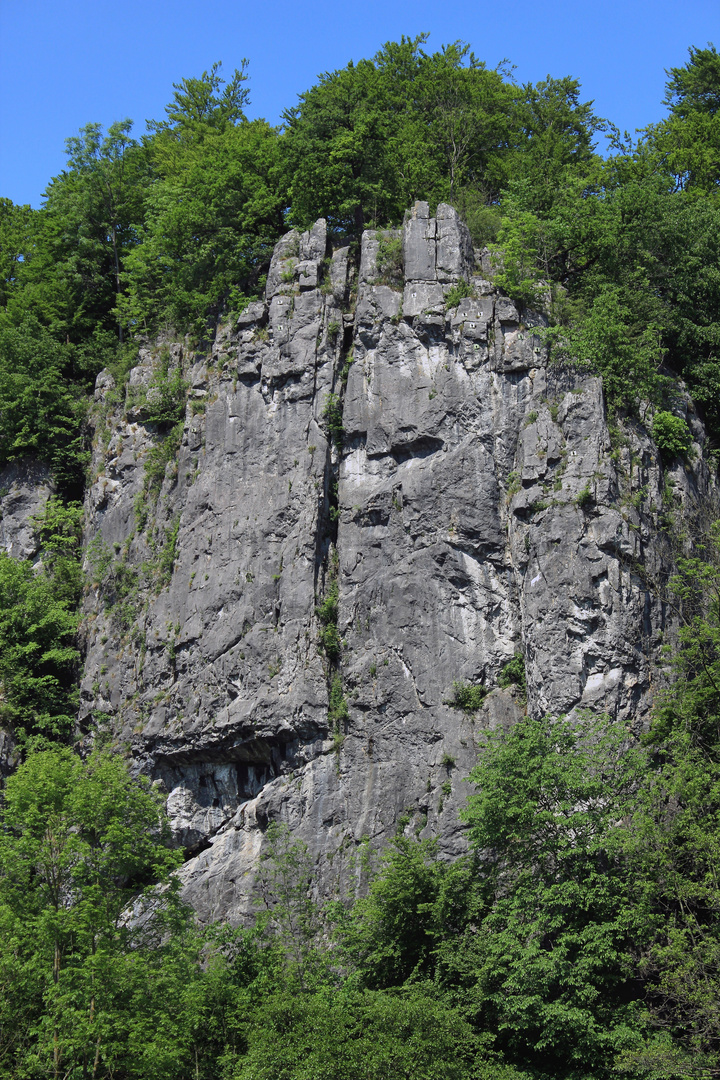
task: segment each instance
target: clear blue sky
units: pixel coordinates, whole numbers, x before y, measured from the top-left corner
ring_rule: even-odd
[[[448,0],[444,4],[433,0],[276,0],[272,4],[235,0],[0,0],[0,196],[38,206],[47,181],[64,167],[64,140],[90,121],[106,125],[129,116],[136,121],[136,134],[143,130],[146,119],[161,118],[172,93],[172,83],[199,74],[218,59],[229,74],[244,56],[250,60],[251,116],[263,116],[274,123],[320,73],[373,54],[386,41],[430,31],[429,48],[462,38],[491,67],[506,57],[516,66],[515,77],[521,82],[570,75],[581,80],[585,99],[594,99],[597,112],[629,131],[661,118],[666,68],[686,62],[688,45],[704,46],[710,40],[720,48],[720,0],[605,0],[604,4],[582,0]]]

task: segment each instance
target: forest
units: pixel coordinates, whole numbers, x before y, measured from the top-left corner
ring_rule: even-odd
[[[91,456],[87,421],[96,375],[107,368],[122,386],[144,340],[175,333],[202,343],[216,324],[262,295],[273,246],[286,231],[325,217],[333,237],[357,252],[362,229],[398,226],[414,199],[453,204],[495,264],[494,282],[521,307],[545,312],[551,360],[601,375],[609,415],[642,416],[651,405],[653,437],[665,461],[684,460],[692,440],[676,408],[681,390],[692,394],[708,433],[703,455],[714,474],[720,459],[720,57],[714,47],[690,48],[686,65],[667,72],[664,120],[631,136],[595,114],[572,76],[521,86],[506,65],[491,70],[461,41],[431,53],[422,35],[388,43],[373,57],[323,75],[285,114],[280,128],[249,118],[248,62],[224,81],[220,65],[176,84],[164,117],[137,134],[131,121],[89,125],[67,140],[67,169],[50,180],[38,211],[0,198],[0,468],[29,457],[48,463],[57,491],[34,522],[43,553],[37,567],[0,552],[0,727],[11,732],[19,751],[0,804],[0,1078],[178,1080],[576,1080],[708,1078],[720,1076],[720,527],[707,513],[701,528],[667,518],[677,556],[666,594],[680,630],[667,647],[668,680],[656,696],[652,721],[638,742],[603,716],[526,718],[510,731],[486,732],[463,815],[470,853],[450,863],[432,842],[399,835],[379,857],[364,844],[355,855],[358,896],[314,901],[310,853],[285,827],[270,824],[253,926],[199,925],[178,893],[182,853],[173,847],[159,792],[116,755],[85,746],[75,725],[79,700],[82,500]],[[151,419],[168,431],[184,414],[187,386],[166,370],[158,373]],[[510,663],[505,678],[522,694],[523,664]]]

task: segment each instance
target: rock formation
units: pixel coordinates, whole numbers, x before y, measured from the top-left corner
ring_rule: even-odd
[[[547,364],[539,317],[522,312],[478,273],[469,234],[452,207],[417,203],[402,230],[367,230],[359,252],[333,245],[322,219],[304,235],[291,231],[277,244],[268,276],[266,297],[219,326],[210,347],[171,342],[144,349],[122,393],[106,372],[96,382],[94,479],[86,497],[87,572],[96,582],[85,598],[81,723],[89,739],[116,747],[165,788],[174,833],[190,854],[182,872],[185,893],[203,918],[240,920],[250,910],[252,885],[269,820],[284,820],[312,849],[320,894],[357,887],[359,871],[351,857],[364,837],[379,848],[400,829],[436,837],[448,858],[464,848],[458,815],[484,728],[511,722],[526,705],[518,687],[499,687],[504,668],[519,653],[525,662],[528,711],[539,716],[589,708],[638,726],[647,712],[666,612],[653,587],[667,559],[651,523],[662,509],[665,480],[656,449],[639,424],[609,427],[599,378]],[[163,348],[169,371],[181,369],[190,386],[181,443],[157,489],[147,483],[148,454],[164,437],[143,412]],[[705,472],[677,465],[671,473],[678,499],[703,493]],[[467,688],[488,691],[479,708],[460,707]],[[702,443],[702,425],[688,413],[693,434]]]

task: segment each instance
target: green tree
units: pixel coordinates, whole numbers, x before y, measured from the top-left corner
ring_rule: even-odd
[[[93,755],[84,761],[67,749],[52,749],[31,755],[7,781],[0,834],[0,931],[3,937],[0,976],[10,994],[12,1033],[6,1032],[2,1063],[4,1076],[110,1076],[127,1053],[128,1033],[123,1027],[123,1002],[147,990],[148,949],[158,959],[164,955],[163,935],[181,932],[184,916],[168,876],[181,857],[168,847],[168,831],[157,795],[146,782],[132,779],[122,759]],[[17,1017],[25,1015],[24,1027],[17,1027]]]
[[[286,163],[292,220],[302,227],[322,215],[327,217],[332,227],[360,235],[367,221],[397,220],[402,200],[397,171],[392,168],[392,153],[397,125],[403,122],[402,114],[393,116],[390,111],[386,85],[373,61],[363,60],[355,64],[351,62],[345,69],[320,75],[318,84],[300,96],[300,104],[284,112],[285,132],[282,138],[282,152]],[[416,56],[420,38],[402,43],[404,51]]]
[[[690,46],[688,64],[669,69],[664,102],[669,108],[669,117],[647,130],[650,141],[665,158],[679,188],[695,192],[716,192],[720,181],[720,56],[710,42],[705,50]]]
[[[221,62],[214,63],[210,71],[204,71],[200,77],[183,78],[179,83],[173,85],[173,100],[164,108],[168,119],[159,122],[151,121],[148,126],[151,131],[164,133],[179,142],[192,141],[202,137],[210,130],[222,130],[245,119],[244,108],[249,102],[249,89],[243,85],[247,80],[246,69],[248,65],[247,59],[242,59],[240,68],[235,70],[228,84],[220,74]]]
[[[43,209],[36,215],[33,242],[25,258],[20,277],[22,288],[7,311],[16,324],[31,314],[61,342],[78,346],[102,330],[123,338],[114,311],[121,288],[124,257],[137,241],[137,227],[143,216],[143,197],[149,181],[146,153],[130,136],[132,121],[127,120],[112,124],[105,135],[100,124],[88,124],[66,142],[67,168],[47,185]]]
[[[31,565],[0,552],[0,723],[21,738],[38,734],[53,739],[67,740],[72,736],[78,704],[77,667],[79,659],[76,637],[79,619],[75,609],[75,597],[70,597],[64,581],[59,588],[43,573],[35,574]]]
[[[448,977],[461,987],[478,1025],[498,1032],[498,1041],[511,1060],[555,1076],[608,1075],[615,1054],[630,1044],[640,1023],[634,1006],[631,953],[655,926],[643,903],[632,904],[624,854],[624,834],[615,824],[632,815],[637,788],[646,770],[644,754],[627,747],[628,733],[601,720],[550,721],[523,718],[508,735],[491,734],[471,777],[477,788],[464,815],[479,855],[479,887],[487,905],[483,916],[444,951]]]
[[[580,102],[580,82],[569,77],[557,79],[548,76],[546,80],[524,86],[515,99],[515,106],[512,119],[516,142],[514,152],[507,158],[507,178],[517,181],[528,180],[532,194],[532,205],[526,208],[546,212],[555,202],[559,185],[567,174],[585,173],[595,161],[593,137],[605,128],[605,122],[592,111],[593,102]]]
[[[8,198],[0,198],[0,308],[5,307],[11,295],[17,287],[23,264],[31,248],[34,223],[37,213],[28,206],[20,206],[13,204]]]
[[[300,104],[284,113],[283,158],[286,163],[292,220],[304,226],[319,216],[328,216],[332,227],[358,236],[367,223],[399,222],[410,203],[417,198],[436,202],[457,195],[462,185],[479,184],[484,198],[497,193],[501,173],[499,161],[507,149],[515,89],[504,81],[499,71],[488,71],[463,42],[455,42],[430,55],[423,50],[428,34],[386,43],[372,59],[349,64],[346,68],[321,75],[318,84],[300,96]]]
[[[488,70],[464,42],[457,42],[443,47],[440,52],[423,57],[417,79],[417,91],[422,124],[429,124],[429,140],[437,149],[447,184],[447,199],[454,204],[461,189],[471,184],[480,187],[487,199],[497,196],[502,176],[501,162],[510,142],[513,112],[516,106],[517,90],[513,85],[504,81],[500,70]]]
[[[450,865],[440,858],[436,840],[424,841],[398,836],[384,853],[371,878],[367,896],[355,902],[349,920],[341,920],[338,929],[343,948],[361,985],[376,989],[396,987],[415,980],[432,979],[435,974],[437,951],[442,942],[460,933],[474,910],[474,878],[476,869],[474,860],[464,858]]]
[[[41,567],[33,568],[28,561],[15,559],[4,553],[0,553],[0,724],[22,742],[33,736],[65,740],[71,736],[78,702],[76,681],[78,659],[76,635],[79,619],[76,611],[81,592],[82,578],[80,563],[82,506],[78,503],[65,504],[53,495],[34,522],[40,545]]]
[[[70,171],[63,184],[49,190],[47,204],[50,212],[63,217],[79,216],[81,223],[78,250],[78,263],[92,261],[98,268],[108,265],[108,245],[112,256],[111,271],[116,300],[122,291],[121,274],[123,258],[136,240],[137,223],[142,217],[143,182],[146,178],[145,160],[137,143],[129,137],[133,121],[127,120],[112,124],[104,138],[100,124],[87,124],[78,136],[66,140]],[[84,271],[84,292],[102,287],[92,281],[91,274]],[[72,205],[77,200],[83,207],[79,215]],[[122,342],[123,330],[121,322],[118,326],[119,338]],[[70,185],[70,176],[77,182]]]
[[[0,416],[2,420],[0,431],[0,462],[12,461],[30,455],[46,461],[51,467],[60,486],[71,491],[82,490],[82,473],[87,460],[81,428],[86,410],[85,403],[73,390],[65,375],[69,350],[58,343],[38,322],[28,318],[21,326],[0,325]]]
[[[139,331],[162,325],[184,330],[191,326],[202,333],[211,314],[217,315],[233,289],[251,293],[257,289],[260,273],[270,259],[274,243],[282,231],[286,198],[279,181],[276,131],[263,120],[248,122],[241,109],[247,100],[244,73],[237,71],[225,90],[216,64],[209,74],[177,84],[173,102],[167,108],[168,120],[150,126],[154,133],[146,142],[155,178],[149,194],[140,245],[129,254],[126,263],[127,295],[120,297],[119,310],[129,329]]]

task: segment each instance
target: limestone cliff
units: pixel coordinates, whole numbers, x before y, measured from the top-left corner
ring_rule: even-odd
[[[157,491],[147,481],[148,452],[162,437],[142,411],[162,349],[146,347],[121,395],[104,373],[96,389],[95,479],[87,494],[88,573],[97,583],[86,593],[81,721],[89,737],[115,746],[164,787],[175,834],[190,854],[182,872],[186,893],[203,918],[243,917],[268,821],[280,818],[307,842],[317,861],[319,892],[354,887],[353,850],[365,836],[379,847],[400,828],[438,837],[448,857],[464,848],[457,813],[483,728],[511,722],[525,706],[518,688],[497,688],[502,669],[519,652],[527,674],[527,707],[535,716],[588,707],[640,725],[648,709],[666,612],[650,583],[661,576],[668,560],[655,528],[669,477],[641,424],[609,429],[599,378],[547,365],[537,317],[521,312],[478,272],[468,232],[452,208],[418,203],[401,231],[366,231],[359,251],[333,245],[322,220],[302,236],[293,230],[276,245],[265,298],[220,327],[208,348],[168,342],[170,370],[181,369],[190,387],[181,443]],[[706,492],[705,468],[677,465],[670,473],[678,506]],[[457,686],[485,687],[489,694],[476,712],[457,707]],[[702,444],[702,426],[689,411],[692,434]]]

